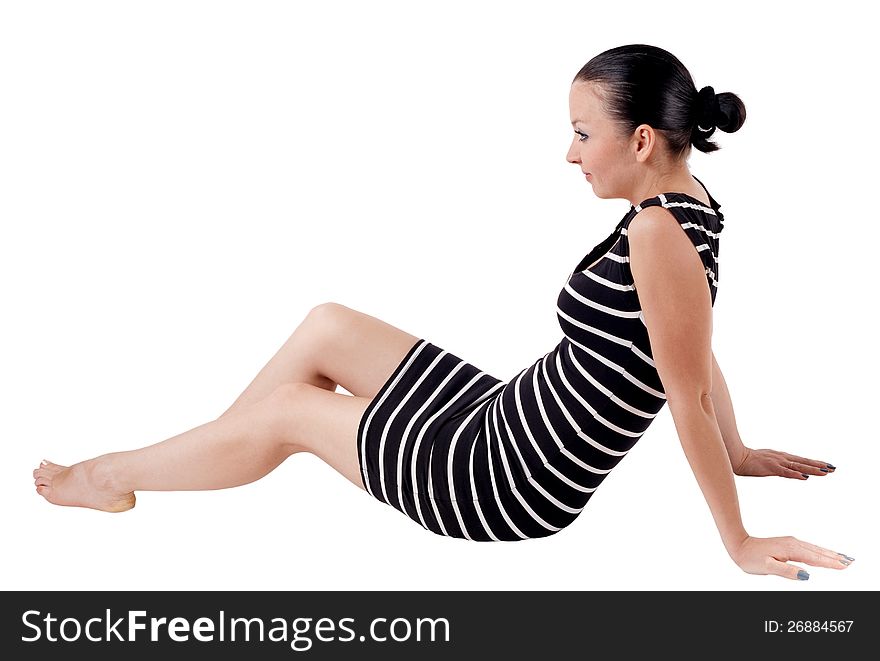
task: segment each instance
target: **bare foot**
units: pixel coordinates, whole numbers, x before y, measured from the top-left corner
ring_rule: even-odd
[[[84,507],[110,512],[121,512],[134,508],[136,498],[133,492],[127,493],[116,485],[112,471],[101,456],[69,467],[62,466],[44,460],[38,468],[33,471],[37,493],[43,496],[51,504]]]

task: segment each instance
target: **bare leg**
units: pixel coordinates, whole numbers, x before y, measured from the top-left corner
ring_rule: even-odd
[[[54,504],[82,506],[108,511],[122,511],[135,506],[135,490],[182,490],[226,488],[252,482],[270,472],[289,455],[306,450],[316,455],[362,489],[357,452],[357,428],[366,406],[418,338],[379,319],[334,302],[317,305],[231,407],[216,420],[156,444],[134,451],[110,453],[69,467],[46,462],[33,472],[38,492]],[[342,383],[354,396],[335,393],[336,383]]]
[[[375,317],[340,304],[329,302],[316,305],[237,399],[221,417],[238,408],[259,401],[267,396],[282,384],[295,382],[308,383],[335,393],[337,383],[356,396],[372,398],[401,359],[419,338]]]
[[[204,490],[228,488],[252,482],[266,475],[292,454],[303,451],[313,452],[362,489],[355,440],[359,421],[369,399],[327,392],[309,384],[286,384],[256,404],[244,407],[162,442],[136,450],[111,453],[66,468],[50,462],[34,470],[36,490],[53,504],[85,507],[114,512],[130,509],[135,503],[134,490]]]
[[[118,511],[134,507],[134,490],[201,490],[225,488],[246,484],[262,477],[279,465],[285,458],[303,449],[284,441],[274,423],[270,399],[250,406],[153,445],[136,450],[110,453],[68,468],[50,463],[34,471],[39,493],[55,504],[82,506],[109,511]]]

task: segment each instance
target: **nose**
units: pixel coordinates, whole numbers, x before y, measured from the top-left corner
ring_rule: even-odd
[[[566,161],[570,163],[581,163],[574,144],[572,144],[569,149],[566,155]]]

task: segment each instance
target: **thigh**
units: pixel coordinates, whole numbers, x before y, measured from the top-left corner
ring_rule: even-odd
[[[288,447],[307,451],[321,459],[361,489],[365,489],[361,475],[358,454],[358,433],[360,420],[371,400],[367,398],[332,392],[314,385],[300,382],[290,382],[278,387],[267,402],[273,413],[271,417],[276,436]]]
[[[313,366],[320,375],[330,379],[357,397],[373,398],[401,361],[420,338],[402,330],[378,318],[337,303],[325,303],[315,307],[310,314],[317,326],[320,346],[313,356]]]

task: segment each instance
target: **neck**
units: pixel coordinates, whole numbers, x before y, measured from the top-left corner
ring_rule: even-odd
[[[637,205],[645,200],[667,192],[687,192],[693,189],[696,181],[686,165],[681,169],[671,174],[642,179],[635,187],[628,198],[633,206]]]

